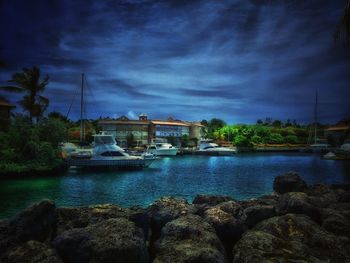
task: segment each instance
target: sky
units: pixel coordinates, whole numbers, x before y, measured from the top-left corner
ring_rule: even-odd
[[[212,0],[107,0],[103,1],[83,0],[0,0],[0,58],[6,62],[6,67],[0,70],[0,84],[4,85],[11,75],[25,67],[39,66],[43,75],[49,75],[50,81],[44,95],[50,99],[49,111],[57,110],[66,115],[71,104],[70,118],[79,119],[79,93],[82,72],[86,77],[86,118],[127,116],[134,119],[141,113],[146,113],[152,119],[174,118],[193,121],[218,117],[229,123],[253,123],[258,119],[272,118],[281,120],[294,119],[303,123],[312,121],[316,89],[319,95],[319,122],[331,123],[350,116],[350,48],[345,48],[342,43],[334,43],[333,34],[343,12],[345,0],[311,0],[305,1],[289,0]],[[18,96],[2,92],[11,102],[17,102]]]

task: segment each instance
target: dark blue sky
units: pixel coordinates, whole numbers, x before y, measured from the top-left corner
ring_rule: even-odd
[[[103,1],[81,0],[1,0],[0,5],[0,56],[9,64],[0,73],[1,84],[9,79],[12,73],[33,65],[40,66],[43,74],[48,74],[51,80],[45,94],[50,100],[49,110],[58,110],[65,114],[80,83],[81,72],[86,72],[88,87],[88,106],[86,112],[89,118],[104,116],[116,117],[122,115],[133,117],[142,112],[148,113],[151,118],[164,118],[168,116],[189,120],[198,120],[219,117],[230,123],[243,122],[254,122],[259,118],[297,119],[302,122],[311,121],[313,115],[314,95],[318,88],[320,105],[319,114],[322,122],[332,122],[350,116],[350,48],[345,49],[341,43],[335,44],[332,37],[343,10],[345,0],[316,0],[300,1],[264,0],[200,1],[109,0]],[[79,102],[77,96],[70,118],[79,117]],[[12,94],[4,94],[12,100],[17,100]]]

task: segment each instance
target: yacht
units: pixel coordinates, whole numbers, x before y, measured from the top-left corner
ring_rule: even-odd
[[[166,142],[159,139],[147,147],[147,152],[152,154],[156,156],[174,156],[177,154],[178,150],[179,149]]]
[[[155,159],[154,155],[145,154],[141,156],[132,156],[125,152],[125,150],[118,146],[113,136],[105,133],[100,133],[102,134],[94,135],[93,147],[91,151],[91,155],[81,156],[78,158],[74,158],[74,153],[71,154],[71,158],[67,158],[67,162],[68,166],[98,168],[99,167],[124,168],[137,168],[148,167]]]
[[[350,153],[350,139],[348,140],[347,140],[340,146],[340,150],[343,151]]]
[[[233,148],[223,147],[220,146],[215,143],[211,140],[202,140],[201,142],[200,140],[199,150],[195,151],[196,154],[203,155],[232,155],[236,153],[237,151],[237,150]]]

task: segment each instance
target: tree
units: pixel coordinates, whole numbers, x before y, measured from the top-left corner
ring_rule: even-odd
[[[127,143],[127,147],[129,147],[129,148],[133,146],[134,142],[134,136],[131,132],[127,135],[126,139]]]
[[[45,89],[50,78],[46,75],[42,80],[40,74],[40,69],[34,65],[32,68],[24,68],[22,72],[13,74],[12,79],[8,81],[11,85],[0,87],[1,89],[9,92],[20,93],[25,93],[24,97],[20,101],[21,106],[27,111],[28,111],[30,120],[32,122],[34,117],[38,120],[43,114],[47,108],[49,104],[49,100],[41,95],[40,95]]]
[[[340,40],[342,31],[344,30],[345,32],[344,36],[345,44],[345,45],[349,46],[350,44],[350,0],[347,0],[345,5],[344,12],[334,34],[334,37],[336,41]]]
[[[209,138],[213,138],[214,134],[214,132],[221,128],[225,126],[226,124],[223,120],[215,118],[214,118],[210,120],[208,124],[208,136]]]

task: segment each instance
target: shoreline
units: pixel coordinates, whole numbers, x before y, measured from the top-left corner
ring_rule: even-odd
[[[290,173],[276,177],[273,185],[274,193],[254,199],[238,201],[229,196],[209,195],[197,195],[190,204],[185,199],[170,197],[163,197],[144,208],[138,206],[123,208],[117,205],[109,204],[80,207],[56,207],[52,201],[44,200],[21,212],[12,218],[0,220],[0,261],[17,262],[24,253],[28,257],[40,257],[51,262],[109,262],[118,255],[119,262],[216,262],[261,262],[265,260],[280,261],[291,259],[320,261],[343,262],[350,259],[350,184],[308,185],[295,173]]]

